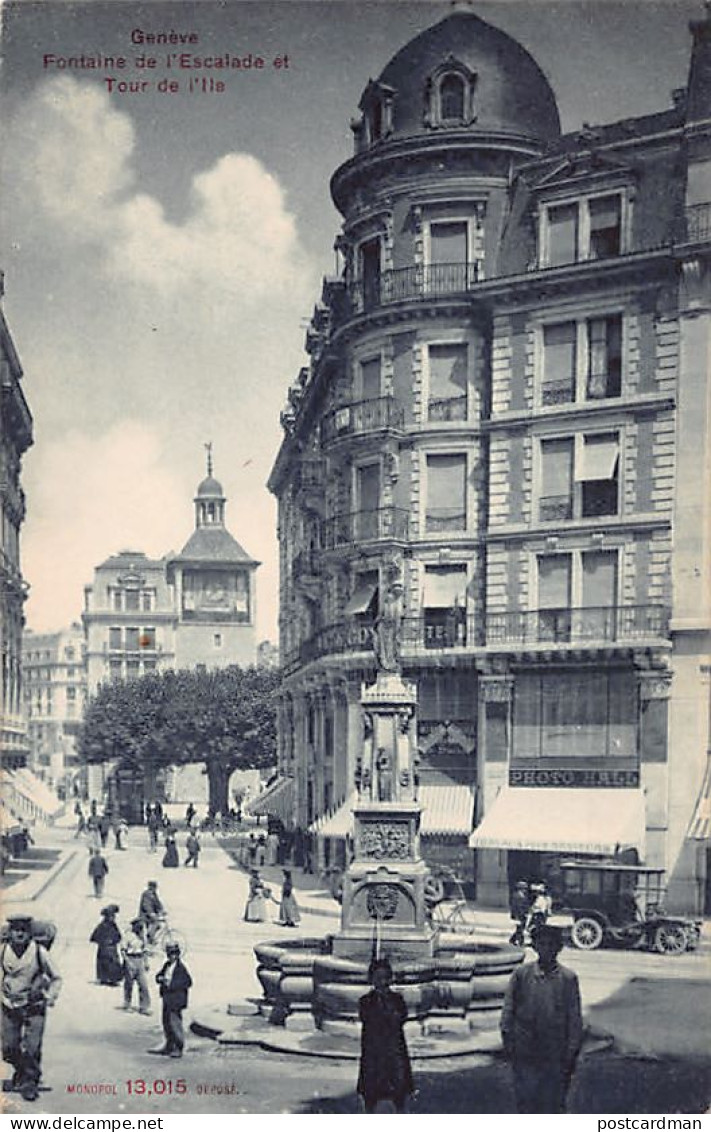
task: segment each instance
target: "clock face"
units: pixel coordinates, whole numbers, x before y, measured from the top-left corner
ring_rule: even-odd
[[[226,606],[228,601],[228,592],[227,579],[219,575],[211,575],[206,577],[203,583],[203,604],[211,606]]]

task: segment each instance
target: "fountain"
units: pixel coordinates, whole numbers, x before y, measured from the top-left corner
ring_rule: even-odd
[[[329,1040],[358,1036],[358,1000],[369,989],[367,971],[373,955],[387,955],[393,967],[396,987],[408,1004],[414,1056],[427,1038],[435,1056],[432,1036],[447,1034],[446,1052],[450,1054],[453,1033],[468,1052],[472,1047],[472,1034],[488,1031],[490,1046],[509,975],[523,957],[523,951],[508,945],[481,942],[469,934],[444,933],[434,929],[427,915],[425,892],[428,869],[420,854],[420,808],[416,767],[416,687],[401,677],[399,651],[402,585],[395,577],[391,582],[373,633],[377,673],[375,683],[363,688],[361,700],[364,720],[363,754],[355,773],[356,800],[353,810],[355,856],[345,876],[340,930],[329,937],[262,942],[256,948],[257,974],[264,996],[260,1008],[271,1024],[329,1035]]]

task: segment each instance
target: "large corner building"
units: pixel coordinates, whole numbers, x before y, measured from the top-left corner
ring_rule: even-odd
[[[280,709],[280,772],[293,794],[295,824],[316,833],[332,855],[349,827],[348,803],[362,741],[361,684],[374,678],[370,631],[386,588],[398,577],[404,585],[402,660],[405,676],[417,681],[424,850],[468,871],[481,900],[504,903],[517,876],[554,876],[561,856],[629,848],[668,871],[668,907],[709,908],[708,798],[711,463],[710,457],[711,241],[711,19],[692,25],[689,85],[648,115],[561,135],[554,91],[524,47],[471,13],[454,12],[402,48],[363,93],[354,130],[355,152],[332,176],[331,193],[344,221],[337,242],[343,273],[325,283],[305,340],[309,361],[290,388],[282,443],[269,483],[279,502],[281,649],[287,672]]]

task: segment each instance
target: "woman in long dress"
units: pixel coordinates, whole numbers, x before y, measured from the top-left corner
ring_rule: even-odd
[[[101,985],[116,986],[123,980],[123,965],[119,952],[119,944],[121,940],[121,933],[116,923],[115,918],[119,910],[118,905],[112,904],[102,909],[101,913],[102,919],[90,936],[90,942],[97,944],[96,963],[96,979]]]
[[[162,862],[162,866],[166,868],[175,868],[179,867],[179,858],[175,833],[171,830],[166,832],[165,841],[165,850]]]
[[[300,920],[300,915],[298,906],[293,889],[293,882],[291,870],[283,869],[284,879],[282,886],[279,921],[283,926],[296,927]]]
[[[263,883],[257,870],[253,869],[250,874],[249,887],[249,894],[243,919],[248,922],[265,922],[267,917],[266,900],[270,893]]]

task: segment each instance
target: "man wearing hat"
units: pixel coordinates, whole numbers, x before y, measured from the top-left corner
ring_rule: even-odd
[[[138,915],[146,926],[147,939],[149,944],[153,942],[158,929],[160,920],[165,914],[165,909],[158,894],[158,886],[156,880],[149,880],[140,898]]]
[[[539,960],[518,966],[509,981],[500,1023],[504,1049],[512,1065],[517,1113],[557,1114],[565,1112],[565,1103],[582,1041],[582,1017],[578,977],[573,971],[559,964],[557,958],[564,942],[561,928],[542,924],[535,933],[533,944]]]
[[[61,985],[61,979],[45,948],[32,939],[32,918],[21,915],[15,915],[8,918],[8,939],[0,948],[0,958],[2,1013],[2,1058],[13,1066],[14,1072],[8,1087],[10,1091],[20,1091],[25,1100],[32,1101],[37,1100],[41,1069],[42,1045],[47,1008],[55,1004]]]
[[[124,959],[124,997],[123,1010],[130,1010],[132,999],[134,982],[138,985],[139,1003],[139,1013],[147,1015],[152,1013],[150,1006],[150,996],[146,974],[147,968],[146,944],[144,936],[144,923],[141,917],[136,917],[131,923],[131,930],[125,935],[121,947]]]
[[[166,961],[156,976],[156,981],[159,985],[162,1002],[162,1022],[165,1042],[162,1048],[153,1052],[176,1058],[182,1057],[184,1046],[184,1035],[182,1019],[182,1011],[187,1006],[189,989],[192,985],[192,979],[181,959],[180,946],[174,942],[167,942],[166,947]]]

